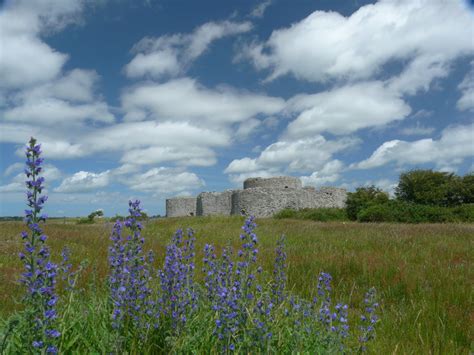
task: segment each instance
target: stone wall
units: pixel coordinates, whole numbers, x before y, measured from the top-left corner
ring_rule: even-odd
[[[174,198],[166,200],[167,217],[188,216],[195,215],[199,216],[241,214],[242,212],[257,217],[269,217],[286,208],[296,209],[311,208],[330,208],[334,207],[341,208],[345,207],[347,193],[345,189],[330,187],[325,187],[318,190],[313,187],[303,187],[299,178],[281,176],[269,178],[251,178],[244,181],[244,190],[229,190],[222,192],[203,192],[196,198]]]
[[[274,189],[257,187],[259,188],[249,188],[235,192],[232,196],[232,214],[237,214],[244,213],[249,215],[253,215],[257,217],[269,217],[285,208],[297,209],[301,209],[301,201],[307,193],[305,190],[292,188]]]
[[[283,189],[288,188],[301,189],[302,185],[301,180],[298,178],[286,176],[278,176],[280,177],[260,178],[261,177],[253,178],[249,178],[244,181],[244,189],[255,188],[260,188]]]
[[[196,209],[197,215],[201,216],[216,215],[230,215],[232,206],[232,198],[233,190],[227,190],[223,192],[203,192],[198,195],[197,200],[197,205]]]
[[[194,216],[196,216],[196,205],[197,199],[194,197],[178,197],[176,198],[166,199],[166,216],[169,217]]]

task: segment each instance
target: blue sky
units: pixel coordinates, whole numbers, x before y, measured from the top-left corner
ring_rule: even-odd
[[[3,2],[0,9],[0,215],[21,215],[24,207],[23,147],[32,134],[43,144],[49,216],[82,216],[101,207],[107,216],[126,212],[128,198],[140,198],[148,214],[164,214],[165,198],[240,187],[245,178],[253,176],[291,175],[301,177],[306,186],[341,186],[351,190],[360,185],[375,184],[390,192],[402,171],[417,168],[430,168],[464,174],[473,170],[474,140],[474,10],[467,2],[452,0],[390,0],[375,2],[356,0],[175,1],[155,0],[143,1],[27,0]]]

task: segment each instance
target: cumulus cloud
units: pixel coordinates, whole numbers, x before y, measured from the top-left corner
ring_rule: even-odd
[[[161,120],[198,121],[202,123],[223,125],[247,120],[259,114],[270,115],[280,111],[284,105],[284,99],[271,97],[261,94],[238,91],[228,87],[220,87],[216,89],[209,89],[200,85],[192,78],[180,78],[161,84],[153,83],[140,85],[126,91],[122,97],[122,105],[126,113],[125,120],[143,120],[149,118]],[[187,102],[183,105],[183,97]]]
[[[25,182],[27,178],[23,172],[14,176],[9,184],[7,184],[0,186],[0,192],[26,192],[26,187]],[[43,170],[41,174],[45,179],[45,186],[48,187],[50,183],[55,181],[59,179],[63,176],[62,172],[55,166],[51,164],[46,164],[43,166]],[[8,166],[4,173],[4,176],[8,176],[16,172],[24,170],[25,164],[19,163],[15,163]]]
[[[231,135],[225,130],[214,130],[203,127],[198,127],[187,122],[167,122],[143,121],[116,124],[92,130],[88,130],[56,131],[35,126],[26,125],[0,124],[1,135],[0,142],[5,142],[23,144],[33,134],[42,144],[44,155],[52,159],[66,159],[84,157],[99,153],[119,152],[123,154],[120,160],[123,164],[140,165],[153,164],[163,162],[171,162],[177,165],[185,165],[208,166],[214,164],[216,160],[214,149],[231,145]],[[23,155],[23,148],[18,148],[17,155]]]
[[[4,116],[6,120],[20,122],[30,122],[42,125],[49,125],[59,123],[75,123],[89,119],[91,120],[110,123],[114,121],[114,116],[108,110],[108,106],[104,103],[96,103],[80,105],[72,105],[66,101],[58,100],[54,98],[49,98],[38,101],[27,101],[20,106],[15,107],[5,111]]]
[[[400,79],[412,90],[424,86],[427,79],[419,75],[415,70],[423,66],[424,73],[433,76],[444,76],[445,65],[454,58],[474,52],[470,32],[465,30],[473,26],[474,20],[466,5],[461,1],[437,1],[385,0],[372,4],[363,6],[348,17],[335,12],[316,11],[304,19],[286,28],[275,30],[265,43],[255,43],[247,48],[247,55],[258,69],[266,68],[271,70],[269,80],[290,73],[298,78],[311,81],[324,82],[330,79],[366,79],[378,74],[384,65],[394,60],[398,60],[413,64],[408,70],[417,78],[408,78],[408,74]]]
[[[71,176],[64,179],[58,187],[53,190],[56,192],[84,192],[93,190],[105,187],[109,184],[110,180],[110,172],[108,171],[97,173],[90,172],[84,171],[79,171]]]
[[[352,138],[344,138],[336,140],[326,140],[321,134],[310,138],[299,139],[294,141],[278,141],[270,145],[262,151],[257,158],[245,158],[233,160],[227,167],[224,172],[228,174],[256,173],[263,171],[267,171],[272,174],[279,172],[291,173],[300,172],[311,172],[321,169],[332,157],[336,153],[358,144],[359,140]]]
[[[27,100],[38,101],[48,97],[52,97],[63,100],[69,100],[75,102],[89,102],[93,101],[96,95],[94,91],[99,80],[99,75],[93,70],[73,69],[57,79],[49,81],[49,82],[26,89],[22,91],[15,96],[15,100]]]
[[[195,174],[190,172],[162,167],[151,169],[142,174],[136,174],[126,178],[122,182],[127,185],[133,190],[148,192],[152,192],[156,194],[172,194],[181,193],[190,190],[195,190],[205,185],[203,181]]]
[[[461,98],[457,102],[457,108],[462,111],[474,111],[474,61],[471,64],[471,70],[467,73],[465,77],[458,87],[462,94]]]
[[[322,186],[326,184],[332,184],[341,178],[341,173],[344,168],[344,163],[341,161],[336,159],[327,162],[320,170],[314,172],[308,176],[302,176],[301,179],[304,186]]]
[[[15,163],[10,165],[5,169],[4,174],[4,176],[8,176],[18,171],[22,171],[23,170],[25,165],[21,163]]]
[[[438,140],[428,138],[410,142],[406,141],[398,140],[387,141],[377,148],[369,158],[358,163],[352,164],[351,168],[362,169],[367,169],[379,167],[393,162],[400,166],[421,164],[428,163],[433,163],[439,168],[446,166],[455,166],[460,164],[466,158],[473,157],[474,146],[473,139],[474,125],[461,125],[449,127],[444,130]]]
[[[71,23],[79,22],[86,1],[66,0],[44,0],[21,1],[10,1],[3,5],[0,11],[0,38],[2,57],[0,64],[0,87],[19,88],[34,84],[41,83],[55,78],[60,72],[68,57],[67,55],[56,51],[40,39],[40,35],[46,31],[50,32],[58,30]],[[31,64],[34,58],[34,65]]]
[[[206,51],[212,42],[221,38],[250,31],[252,27],[251,22],[241,22],[224,21],[220,22],[209,22],[197,27],[191,34],[181,34],[167,35],[156,38],[145,37],[134,46],[132,50],[136,55],[132,60],[125,68],[126,75],[131,78],[137,78],[147,76],[155,78],[160,78],[164,76],[174,76],[184,73],[189,65]]]
[[[383,83],[376,81],[349,85],[310,95],[304,94],[298,95],[289,100],[287,110],[291,112],[299,112],[298,116],[288,125],[286,134],[290,137],[303,137],[326,131],[335,134],[347,134],[363,128],[382,126],[392,121],[404,119],[411,111],[410,107],[402,100],[396,92],[386,89]]]
[[[0,107],[0,142],[23,144],[32,134],[43,143],[43,149],[48,158],[76,158],[85,154],[77,142],[88,132],[88,122],[112,123],[115,119],[108,106],[97,92],[99,76],[94,70],[74,69],[62,72],[68,55],[56,51],[43,41],[43,36],[63,29],[68,24],[81,22],[86,0],[38,0],[28,1],[18,0],[8,2],[0,8],[0,49],[1,53],[0,68],[0,89],[2,97]],[[16,153],[23,156],[23,149],[19,148]]]
[[[202,127],[198,127],[186,122],[168,122],[158,123],[154,121],[146,121],[144,122],[136,122],[124,123],[96,130],[87,136],[83,145],[92,151],[124,151],[134,149],[144,149],[151,146],[166,147],[173,147],[177,149],[188,149],[195,146],[206,147],[228,146],[229,136],[226,132],[217,132],[213,130]]]
[[[109,111],[107,104],[99,99],[94,98],[97,96],[95,88],[99,77],[95,71],[75,69],[60,77],[43,84],[27,88],[9,95],[8,100],[8,106],[3,113],[3,118],[8,121],[25,122],[30,122],[38,125],[65,124],[77,124],[87,120],[109,123],[114,122],[114,117]]]
[[[142,165],[147,165],[168,162],[172,162],[177,165],[190,166],[210,166],[216,164],[216,154],[212,149],[200,146],[182,145],[173,147],[165,146],[154,146],[142,149],[137,149],[126,151],[121,159],[122,162],[131,163]]]

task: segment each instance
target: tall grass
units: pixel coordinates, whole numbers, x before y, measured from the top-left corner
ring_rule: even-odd
[[[472,253],[474,225],[438,224],[411,225],[397,224],[318,223],[310,221],[259,219],[258,223],[259,247],[259,258],[264,270],[272,270],[276,237],[285,233],[288,258],[288,284],[294,294],[309,298],[314,289],[315,279],[320,271],[327,271],[334,277],[334,297],[350,305],[349,323],[352,327],[361,311],[360,307],[366,290],[372,285],[377,288],[381,301],[381,319],[371,351],[375,353],[469,353],[473,339],[472,312]],[[83,258],[90,261],[80,278],[79,287],[84,289],[75,298],[72,306],[82,310],[85,319],[75,317],[76,310],[69,310],[70,327],[76,327],[82,331],[80,339],[67,339],[84,349],[99,340],[105,344],[110,336],[106,325],[109,320],[106,315],[104,297],[106,290],[103,285],[108,272],[107,251],[112,224],[77,225],[54,221],[45,226],[45,232],[49,237],[52,255],[58,255],[65,245],[70,246],[73,264],[78,264]],[[218,250],[229,242],[237,249],[240,242],[238,237],[243,219],[237,217],[204,217],[153,220],[145,224],[143,234],[146,240],[144,250],[151,249],[156,253],[156,259],[161,260],[175,230],[180,227],[190,227],[195,230],[197,250],[202,250],[205,243],[213,243]],[[21,287],[17,282],[22,266],[16,255],[21,245],[18,237],[23,225],[18,222],[1,222],[0,227],[0,313],[3,320],[23,307],[19,302],[22,292]],[[206,342],[208,338],[197,332],[195,341]],[[195,268],[200,271],[201,261],[198,257]],[[83,324],[95,324],[95,328],[84,328]],[[203,278],[198,272],[197,278]]]

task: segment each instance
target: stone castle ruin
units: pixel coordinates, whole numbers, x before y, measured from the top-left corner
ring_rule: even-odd
[[[328,208],[333,207],[344,208],[347,194],[346,189],[330,187],[324,187],[318,190],[313,187],[303,187],[300,178],[281,176],[268,178],[250,178],[244,181],[243,190],[228,190],[221,192],[202,192],[196,197],[179,197],[166,199],[166,217],[225,215],[238,215],[243,213],[257,217],[269,217],[286,208],[296,209],[311,208]]]

